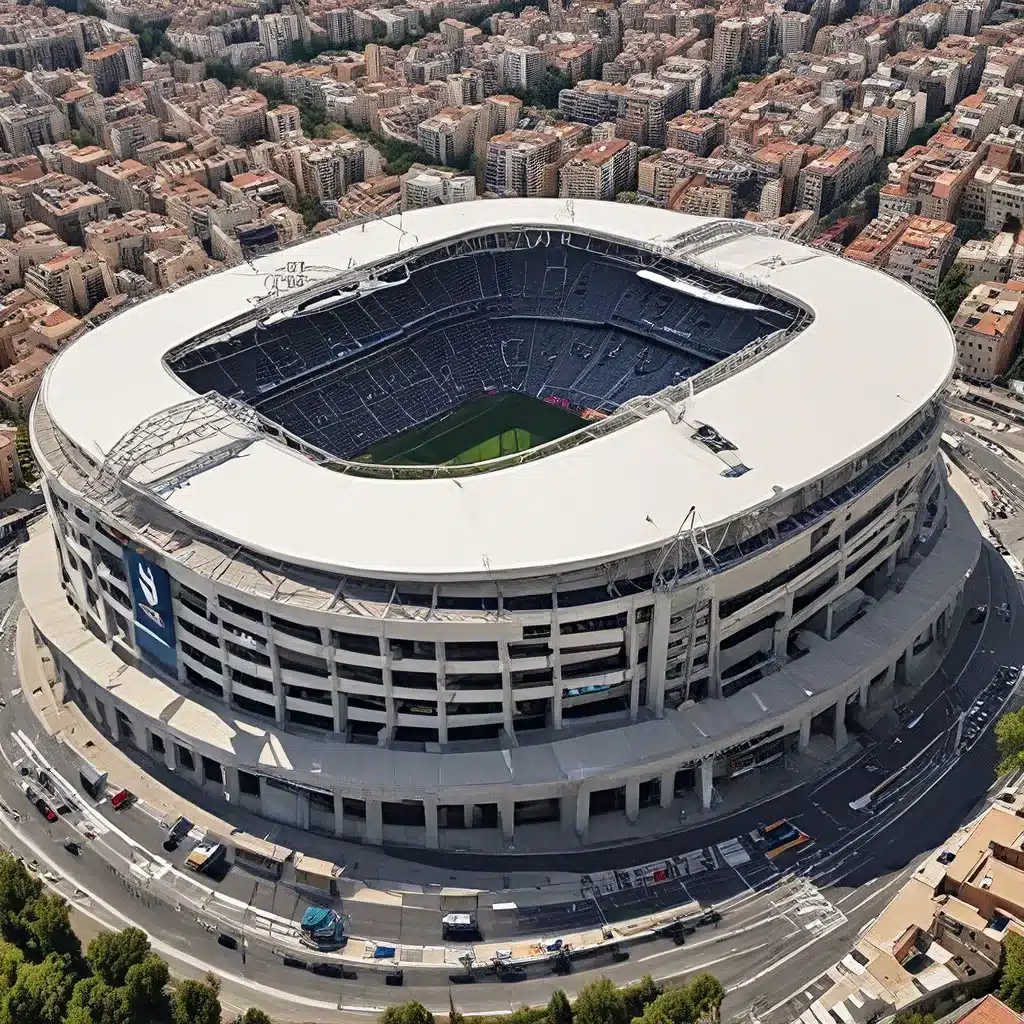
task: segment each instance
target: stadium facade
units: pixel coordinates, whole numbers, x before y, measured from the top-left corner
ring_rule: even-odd
[[[500,200],[433,209],[348,228],[146,301],[91,330],[51,364],[29,423],[54,532],[29,542],[34,571],[20,570],[26,605],[70,692],[115,739],[157,758],[182,777],[275,820],[366,841],[465,846],[465,828],[517,829],[552,820],[585,838],[592,816],[610,811],[635,821],[645,809],[696,795],[705,807],[749,773],[806,748],[816,732],[841,746],[858,711],[932,664],[954,625],[981,541],[947,482],[937,451],[941,394],[956,365],[951,330],[935,307],[900,281],[739,223],[606,203]],[[510,391],[561,406],[585,423],[579,430],[483,463],[374,460],[367,452],[405,429],[438,423],[467,402]]]

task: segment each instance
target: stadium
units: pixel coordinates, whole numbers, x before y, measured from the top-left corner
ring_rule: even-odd
[[[964,583],[980,554],[980,537],[947,483],[938,452],[941,394],[956,365],[951,331],[936,307],[899,281],[744,223],[599,202],[496,200],[439,207],[357,225],[262,257],[140,303],[89,331],[50,364],[29,428],[53,527],[27,544],[19,574],[24,602],[67,690],[123,748],[156,759],[184,779],[273,820],[367,842],[479,848],[558,822],[569,844],[595,835],[595,819],[660,822],[653,809],[711,805],[752,771],[797,758],[813,743],[841,746],[863,710],[927,672],[959,621]]]

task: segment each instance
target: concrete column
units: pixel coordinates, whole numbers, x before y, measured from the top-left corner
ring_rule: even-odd
[[[463,810],[464,828],[473,828],[473,823],[475,804],[474,802],[463,802]]]
[[[424,798],[425,838],[427,848],[436,850],[439,846],[438,825],[438,802],[436,796]]]
[[[834,737],[835,745],[837,750],[841,749],[847,742],[847,731],[845,722],[846,708],[846,700],[844,696],[835,706],[834,723]]]
[[[665,679],[667,659],[667,650],[671,613],[671,599],[667,593],[659,592],[655,594],[655,600],[649,627],[647,686],[646,707],[660,717],[664,714]]]
[[[882,682],[884,686],[892,686],[895,680],[896,668],[896,664],[894,663],[887,667],[885,676]]]
[[[552,592],[552,607],[549,643],[551,650],[552,682],[553,688],[552,711],[552,727],[556,730],[562,730],[563,717],[562,704],[563,696],[560,655],[560,622],[558,612],[558,601],[557,586]]]
[[[811,729],[811,723],[812,719],[809,713],[805,718],[801,719],[800,723],[798,749],[802,751],[808,747],[810,741]]]
[[[336,652],[331,642],[331,630],[327,627],[320,627],[321,643],[328,666],[331,691],[333,730],[344,741],[347,728],[347,718],[348,714],[347,697],[341,690],[337,671]]]
[[[576,814],[577,791],[575,787],[571,786],[559,796],[559,808],[560,828],[562,833],[567,836],[573,835],[575,826]]]
[[[503,797],[498,803],[499,820],[502,834],[502,838],[506,841],[512,841],[514,834],[514,808],[515,802],[513,798],[507,797]]]
[[[660,807],[664,809],[671,807],[674,797],[675,770],[670,770],[662,774],[660,781]]]
[[[281,677],[279,661],[274,640],[274,633],[268,612],[263,613],[263,623],[267,636],[267,652],[270,660],[273,679],[273,690],[275,701],[275,717],[278,724],[284,724],[286,715],[285,696],[285,687]]]
[[[510,675],[509,655],[508,644],[506,640],[499,640],[498,647],[502,688],[502,703],[503,725],[506,732],[513,741],[515,736],[513,721],[513,705]]]
[[[393,735],[396,725],[396,712],[393,694],[392,667],[390,647],[386,638],[382,635],[379,639],[379,649],[382,660],[382,677],[386,707],[386,724],[388,728],[389,734]]]
[[[344,816],[343,793],[338,790],[334,790],[334,833],[336,837],[342,837],[344,834]]]
[[[708,628],[708,667],[709,671],[708,688],[709,694],[717,699],[721,699],[722,693],[720,662],[720,625],[719,600],[712,595],[710,605]]]
[[[106,721],[113,741],[116,745],[121,741],[120,730],[116,706],[112,703],[107,706],[107,712],[104,717]]]
[[[581,839],[585,837],[589,826],[590,806],[590,792],[582,786],[577,794],[576,805],[576,833]]]
[[[302,791],[296,794],[297,798],[296,805],[296,827],[306,830],[309,830],[310,812],[310,793]]]
[[[222,769],[224,778],[225,800],[233,805],[238,806],[240,802],[240,789],[238,769],[235,767],[225,765]]]
[[[859,704],[862,709],[866,709],[868,706],[870,683],[870,679],[865,679],[860,685],[858,698]]]
[[[632,601],[627,611],[627,621],[624,633],[625,639],[625,645],[630,683],[630,717],[632,722],[637,719],[639,707],[640,667],[638,660],[639,651],[638,634],[638,625],[636,621],[636,612],[635,601]]]
[[[162,737],[164,745],[164,758],[167,769],[172,772],[176,770],[177,764],[173,738],[169,734]]]
[[[446,687],[446,662],[443,641],[439,641],[435,643],[435,652],[437,687],[438,743],[448,743],[448,708],[449,692]]]
[[[635,778],[626,780],[625,789],[625,800],[626,804],[625,809],[627,821],[633,823],[637,821],[639,810],[639,790],[640,780]]]
[[[365,820],[366,838],[367,843],[379,846],[383,844],[382,804],[381,800],[374,800],[366,799],[365,804],[366,816]]]
[[[713,788],[713,759],[709,758],[702,761],[700,767],[700,779],[701,805],[703,809],[707,810],[711,808]]]

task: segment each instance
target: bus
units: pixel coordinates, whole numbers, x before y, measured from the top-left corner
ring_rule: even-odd
[[[795,849],[809,842],[811,837],[804,833],[786,819],[782,819],[769,825],[762,826],[750,834],[750,838],[755,845],[761,848],[769,859],[777,857],[788,850]]]

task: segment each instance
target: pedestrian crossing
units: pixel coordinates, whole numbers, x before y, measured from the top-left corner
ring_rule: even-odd
[[[847,919],[844,913],[829,901],[814,884],[804,878],[793,883],[781,900],[772,900],[773,907],[794,926],[797,931],[809,933],[812,937],[820,937],[828,934],[845,924]],[[828,1024],[836,1024],[835,1020],[830,1020]]]

